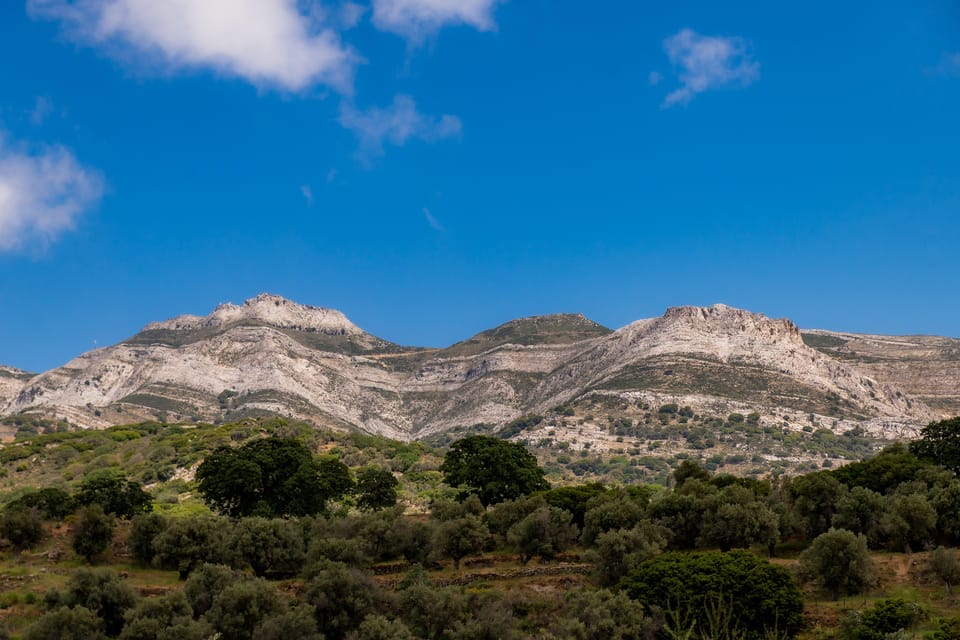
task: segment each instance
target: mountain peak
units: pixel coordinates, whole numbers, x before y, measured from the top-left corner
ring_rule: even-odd
[[[152,336],[160,332],[188,333],[209,330],[222,330],[238,325],[252,324],[272,326],[276,328],[331,335],[360,336],[366,334],[338,310],[300,304],[274,294],[262,293],[238,305],[229,302],[220,304],[208,316],[183,315],[167,320],[150,323],[138,335]]]
[[[701,332],[734,334],[739,333],[759,333],[773,337],[782,337],[798,344],[802,343],[799,327],[787,318],[777,319],[769,318],[761,313],[756,313],[719,303],[708,307],[689,306],[669,307],[659,321],[682,324]]]

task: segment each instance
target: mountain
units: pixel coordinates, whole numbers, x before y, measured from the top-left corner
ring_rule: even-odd
[[[937,413],[953,416],[960,415],[960,340],[934,336],[898,336],[866,335],[818,330],[803,332],[804,342],[831,357],[849,364],[881,381],[896,385],[911,396],[923,402]]]
[[[23,386],[25,381],[35,376],[34,375],[12,367],[0,365],[0,407],[3,407],[15,398]]]
[[[858,426],[884,437],[904,434],[954,408],[957,363],[948,358],[951,346],[940,345],[935,366],[923,360],[921,344],[875,354],[867,338],[822,332],[803,333],[792,323],[724,306],[670,308],[662,317],[640,320],[613,332],[581,315],[563,314],[516,319],[444,349],[403,348],[365,332],[338,311],[298,304],[266,293],[238,305],[223,304],[207,316],[184,316],[150,324],[126,341],[83,354],[61,367],[36,376],[0,368],[0,414],[39,413],[91,428],[143,420],[220,421],[264,414],[290,416],[335,428],[355,429],[409,441],[468,426],[493,432],[525,414],[545,414],[558,407],[576,405],[576,419],[554,419],[555,426],[603,431],[619,415],[650,421],[652,408],[675,404],[707,416],[757,412],[764,424],[782,424],[798,429],[809,424],[828,425],[841,432]],[[952,383],[922,380],[928,371],[953,378]]]

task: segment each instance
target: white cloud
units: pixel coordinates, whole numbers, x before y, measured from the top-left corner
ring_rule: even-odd
[[[336,178],[338,174],[338,170],[335,168],[330,168],[328,172],[327,171],[326,181],[328,184],[333,183]]]
[[[659,84],[662,80],[662,74],[656,71],[651,71],[648,75],[648,84],[651,86],[655,86]]]
[[[344,2],[340,7],[338,14],[338,20],[343,29],[351,29],[357,26],[367,9],[365,6],[352,2]]]
[[[314,197],[312,189],[309,185],[301,185],[300,189],[301,193],[306,201],[308,207],[312,205],[314,201]]]
[[[66,231],[73,229],[79,217],[98,204],[103,193],[103,183],[98,173],[82,166],[68,149],[59,146],[44,149],[34,153],[11,148],[0,136],[0,251],[13,251],[32,244],[47,245]]]
[[[405,95],[398,95],[391,106],[384,108],[373,108],[361,111],[346,103],[342,105],[339,121],[342,126],[356,134],[360,143],[360,155],[363,160],[383,155],[385,141],[399,147],[412,139],[434,142],[446,138],[457,137],[461,134],[462,126],[460,119],[451,115],[443,115],[439,117],[427,116],[419,112],[413,99]]]
[[[681,86],[667,95],[663,103],[663,108],[689,103],[698,93],[727,86],[747,86],[759,77],[759,64],[751,58],[746,41],[739,37],[703,36],[690,29],[684,29],[664,40],[664,48],[672,64],[679,69],[678,76]]]
[[[373,0],[373,24],[378,29],[398,34],[414,42],[419,42],[446,26],[459,25],[471,26],[482,31],[494,30],[496,26],[493,17],[493,10],[502,0]]]
[[[427,222],[434,230],[439,231],[444,231],[444,227],[431,212],[428,208],[423,208],[424,215]]]
[[[319,83],[350,94],[354,69],[358,59],[341,41],[337,32],[317,21],[321,12],[302,13],[295,0],[28,0],[28,9],[32,16],[62,21],[70,37],[80,42],[103,48],[123,62],[159,67],[167,71],[207,69],[226,76],[241,78],[257,86],[299,91]]]
[[[52,102],[44,96],[38,96],[36,99],[34,108],[30,111],[29,116],[30,121],[33,125],[40,126],[54,111],[54,107]]]

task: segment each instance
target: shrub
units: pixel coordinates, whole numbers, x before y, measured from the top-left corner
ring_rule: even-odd
[[[72,546],[75,552],[85,558],[88,562],[92,562],[93,558],[103,553],[111,542],[115,526],[114,518],[106,514],[99,504],[92,504],[83,508],[79,511],[73,534]]]
[[[621,581],[621,586],[627,594],[650,608],[655,607],[693,621],[702,629],[708,625],[707,615],[716,603],[727,605],[739,614],[734,624],[747,640],[761,640],[774,631],[787,638],[794,638],[802,627],[802,596],[792,576],[784,569],[744,551],[733,552],[667,553],[642,563]]]
[[[43,528],[39,512],[36,508],[29,508],[18,506],[12,508],[8,506],[0,516],[0,536],[7,539],[14,547],[18,551],[29,548],[38,543],[43,537]]]

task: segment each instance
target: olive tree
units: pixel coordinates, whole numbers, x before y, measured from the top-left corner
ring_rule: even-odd
[[[836,601],[842,593],[855,594],[860,593],[876,582],[876,572],[868,551],[866,537],[841,529],[831,529],[817,537],[799,557],[798,574],[801,580],[808,582],[813,581],[819,583]]]

